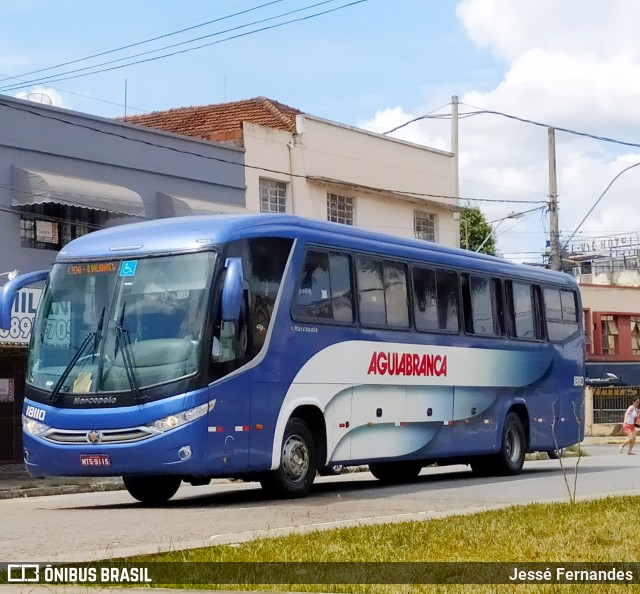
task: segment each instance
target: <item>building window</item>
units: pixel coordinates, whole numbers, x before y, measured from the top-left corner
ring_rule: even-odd
[[[631,316],[630,319],[631,339],[632,347],[632,355],[640,355],[640,316]]]
[[[259,182],[260,204],[260,212],[265,213],[282,213],[286,212],[286,193],[287,183],[269,179],[260,178]]]
[[[21,247],[54,250],[59,250],[70,241],[104,226],[109,218],[109,213],[75,206],[50,203],[45,203],[36,205],[21,207],[20,218]]]
[[[414,211],[414,234],[415,238],[428,241],[435,242],[436,240],[436,215],[424,212]]]
[[[330,221],[350,225],[354,224],[354,198],[329,193],[327,196],[327,220]]]
[[[616,354],[617,350],[618,336],[618,332],[616,320],[613,315],[603,315],[601,318],[602,346],[602,355],[611,355]]]

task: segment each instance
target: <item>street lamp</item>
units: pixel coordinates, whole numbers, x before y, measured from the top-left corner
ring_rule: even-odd
[[[522,218],[525,213],[521,212],[519,213],[512,213],[502,218],[490,222],[493,223],[498,223],[492,229],[490,233],[485,237],[481,244],[477,247],[475,251],[478,252],[484,247],[491,237],[495,235],[498,229],[503,222],[510,219],[517,219]]]
[[[15,270],[0,273],[0,276],[7,276],[8,280],[10,281],[14,279],[18,276],[19,272],[17,269],[13,269]]]
[[[618,173],[609,183],[604,190],[600,195],[591,208],[573,232],[569,237],[564,243],[561,248],[561,252],[564,251],[583,224],[593,211],[609,189],[618,178],[624,173],[629,170],[638,166],[640,166],[640,162],[631,165],[625,168]]]

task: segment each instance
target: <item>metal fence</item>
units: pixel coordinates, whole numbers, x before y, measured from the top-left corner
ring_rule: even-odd
[[[600,386],[592,388],[593,394],[593,423],[598,424],[621,424],[626,410],[634,398],[640,397],[640,386]]]

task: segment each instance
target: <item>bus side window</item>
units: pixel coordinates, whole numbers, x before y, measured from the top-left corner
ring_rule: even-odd
[[[353,323],[354,319],[353,310],[353,295],[351,279],[351,260],[349,256],[342,254],[329,254],[329,261],[331,288],[331,296],[333,312],[333,318],[335,321]]]
[[[303,269],[293,301],[292,314],[294,318],[307,318],[331,320],[341,322],[353,322],[353,309],[351,283],[350,259],[347,255],[310,250],[306,255]]]
[[[509,334],[514,337],[530,339],[539,338],[538,332],[535,324],[532,288],[530,284],[512,281],[507,281],[507,292],[508,312],[510,320],[510,330]]]
[[[327,253],[316,251],[309,251],[306,255],[304,265],[297,292],[294,299],[293,310],[294,317],[332,319],[332,313],[330,295],[329,258]]]
[[[438,302],[436,290],[436,275],[435,270],[422,268],[414,267],[413,272],[414,308],[414,312],[416,328],[420,331],[427,331],[439,329],[438,314]]]
[[[386,314],[383,277],[382,268],[382,262],[368,258],[357,258],[357,273],[358,301],[360,321],[364,325],[384,326],[386,323]]]
[[[291,251],[292,241],[286,238],[272,237],[243,239],[232,242],[227,251],[227,257],[242,257],[245,286],[245,305],[243,311],[247,333],[246,340],[246,352],[247,360],[255,357],[263,347],[269,328],[275,304],[287,262]]]
[[[459,332],[460,328],[459,317],[459,300],[458,277],[455,271],[438,269],[436,272],[436,283],[438,307],[438,326],[440,330]]]
[[[493,307],[494,334],[498,336],[503,336],[506,334],[505,329],[505,313],[503,289],[503,282],[499,279],[493,278],[491,281],[492,307]]]
[[[544,314],[544,309],[542,293],[542,288],[538,285],[533,285],[533,297],[534,313],[535,333],[535,337],[541,340],[545,338],[544,321],[545,321]]]
[[[561,341],[565,340],[578,331],[579,327],[577,297],[573,291],[561,290],[545,287],[543,291],[545,307],[545,315],[547,323],[547,331],[549,340],[556,341]]]
[[[501,318],[503,308],[501,304],[502,294],[500,282],[496,279],[464,274],[462,278],[463,299],[465,318],[465,330],[469,333],[488,336],[494,336],[502,333],[503,325]]]
[[[384,282],[386,313],[386,322],[389,326],[402,327],[409,327],[408,295],[407,292],[407,272],[406,265],[402,263],[385,261],[383,265]]]

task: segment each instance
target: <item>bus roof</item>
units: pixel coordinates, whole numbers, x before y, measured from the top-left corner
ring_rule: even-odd
[[[389,235],[360,229],[346,225],[282,214],[248,214],[230,215],[219,215],[166,218],[122,225],[97,231],[73,240],[59,252],[56,262],[128,257],[142,257],[147,255],[204,249],[209,246],[220,245],[236,239],[255,237],[286,237],[303,239],[313,243],[330,245],[351,250],[382,253],[387,256],[426,261],[449,266],[483,271],[492,273],[571,285],[575,285],[574,277],[538,267],[516,264],[504,259],[416,239]]]

